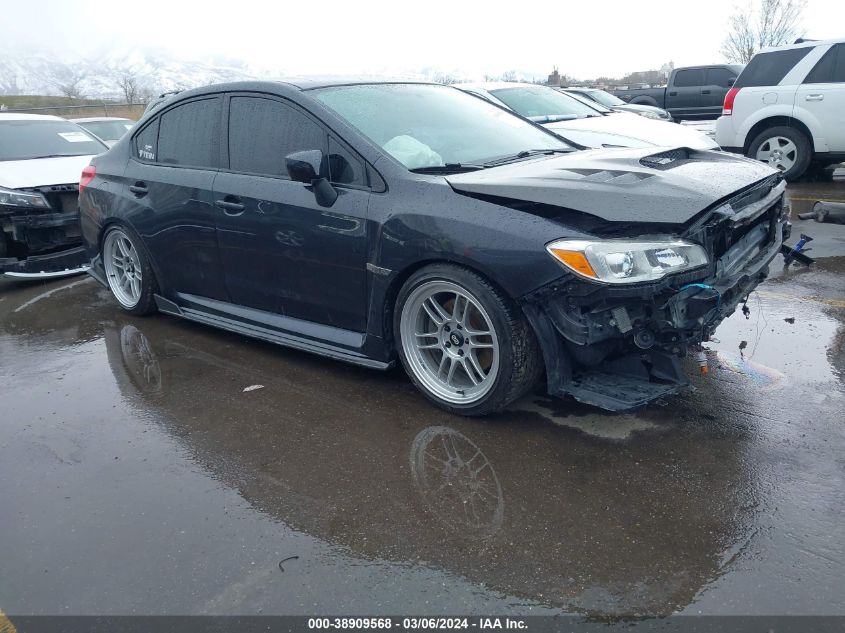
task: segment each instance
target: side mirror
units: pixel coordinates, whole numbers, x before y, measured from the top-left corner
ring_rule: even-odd
[[[338,197],[338,193],[328,180],[320,176],[321,166],[323,162],[323,153],[319,150],[306,150],[292,153],[286,156],[286,167],[289,175],[293,181],[305,183],[311,187],[315,195],[316,200],[319,205],[325,207],[331,207]]]

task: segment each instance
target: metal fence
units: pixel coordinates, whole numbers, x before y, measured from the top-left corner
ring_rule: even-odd
[[[70,118],[92,117],[101,116],[127,118],[136,120],[140,118],[146,107],[146,103],[114,103],[100,102],[102,103],[75,105],[47,106],[23,108],[4,108],[1,112],[18,113],[47,114]],[[2,97],[0,97],[0,104],[2,104]]]

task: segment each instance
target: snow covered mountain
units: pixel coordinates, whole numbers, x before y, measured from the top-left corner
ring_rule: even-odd
[[[135,48],[130,50],[87,57],[69,57],[49,52],[26,53],[0,50],[0,95],[29,94],[58,95],[76,92],[73,96],[93,98],[122,98],[125,94],[122,84],[131,77],[141,92],[157,93],[215,83],[280,76],[285,73],[280,69],[258,68],[237,60],[222,58],[189,60],[177,59],[165,50]]]

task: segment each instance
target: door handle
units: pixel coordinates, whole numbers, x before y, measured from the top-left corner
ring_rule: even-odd
[[[133,193],[138,197],[142,197],[148,193],[148,189],[145,183],[139,181],[129,186],[129,190]]]
[[[670,96],[677,96],[678,93],[676,91],[672,91],[667,94]]]
[[[245,205],[242,203],[224,200],[215,200],[215,205],[223,210],[226,215],[235,216],[242,214],[245,209]]]
[[[710,94],[712,92],[709,90],[703,90],[702,89],[701,94],[706,95],[706,94]]]
[[[808,101],[823,101],[825,95],[821,94],[810,94],[805,96],[805,100]]]

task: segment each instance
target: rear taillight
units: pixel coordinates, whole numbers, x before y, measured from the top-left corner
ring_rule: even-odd
[[[82,172],[79,184],[79,191],[82,192],[89,183],[95,178],[96,174],[96,169],[93,165],[89,165],[84,168]]]
[[[735,99],[737,95],[741,88],[737,87],[732,87],[726,94],[724,101],[722,113],[723,116],[727,116],[732,114]]]

